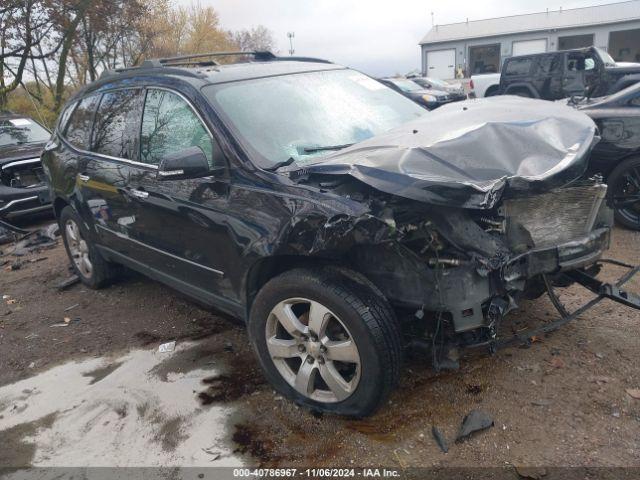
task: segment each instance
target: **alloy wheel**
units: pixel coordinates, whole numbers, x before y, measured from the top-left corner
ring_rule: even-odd
[[[266,325],[266,343],[271,359],[281,375],[297,392],[315,401],[327,403],[339,402],[348,398],[356,389],[360,379],[361,367],[361,359],[355,340],[343,322],[325,306],[318,302],[304,298],[291,298],[280,302],[271,310]]]
[[[77,224],[73,219],[68,219],[65,224],[65,230],[68,247],[70,253],[73,261],[77,269],[83,277],[90,278],[93,272],[93,266],[90,259],[88,245],[85,239],[83,239]]]

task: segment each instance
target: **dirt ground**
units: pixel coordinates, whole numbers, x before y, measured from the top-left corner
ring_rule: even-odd
[[[202,308],[162,285],[132,273],[105,290],[93,291],[78,284],[62,292],[55,287],[70,274],[62,244],[20,258],[21,268],[12,271],[13,256],[1,256],[0,293],[0,466],[51,465],[57,452],[66,452],[68,465],[97,458],[73,459],[72,437],[59,437],[57,443],[47,442],[47,431],[69,429],[63,418],[94,385],[105,384],[120,371],[118,389],[134,389],[146,376],[155,376],[149,390],[184,385],[178,393],[162,390],[164,401],[183,397],[192,409],[179,415],[154,416],[142,400],[128,410],[126,398],[112,409],[116,417],[99,424],[99,432],[122,444],[109,456],[114,465],[140,464],[125,454],[128,443],[138,446],[135,428],[122,437],[111,430],[126,427],[118,419],[135,416],[138,427],[156,422],[149,435],[157,437],[159,454],[141,461],[161,465],[166,458],[176,465],[198,464],[202,459],[187,452],[209,448],[201,424],[211,421],[228,464],[275,466],[386,466],[394,468],[468,466],[640,466],[640,401],[626,391],[640,388],[640,313],[605,300],[577,320],[526,348],[506,348],[492,357],[484,353],[462,358],[460,371],[435,374],[423,359],[407,359],[399,387],[386,405],[372,418],[358,421],[308,412],[277,396],[262,378],[241,324]],[[509,316],[517,329],[554,319],[555,312],[546,297],[524,304]],[[608,257],[632,263],[640,263],[640,234],[617,228]],[[496,425],[458,445],[452,442],[464,416],[474,408],[492,414]],[[574,308],[593,296],[579,287],[562,289],[562,300]],[[39,402],[25,382],[40,378],[40,396],[48,386],[52,400],[39,401],[43,409],[24,417]],[[451,445],[448,453],[442,453],[432,436],[432,426],[437,426]],[[158,355],[159,344],[176,339],[176,351]],[[610,280],[624,273],[624,269],[608,266],[601,275]],[[98,423],[87,421],[73,426],[87,436]],[[640,292],[640,277],[628,284],[629,290]],[[123,369],[127,365],[136,365],[142,371]]]

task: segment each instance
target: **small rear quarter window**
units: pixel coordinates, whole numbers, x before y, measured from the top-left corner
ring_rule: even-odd
[[[505,75],[510,76],[523,75],[527,75],[531,69],[532,59],[530,58],[521,58],[519,59],[515,59],[508,62],[505,71]]]

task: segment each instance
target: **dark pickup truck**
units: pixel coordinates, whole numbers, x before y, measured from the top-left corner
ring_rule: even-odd
[[[616,63],[606,51],[594,47],[512,57],[505,60],[500,78],[500,85],[496,88],[487,90],[486,96],[501,94],[508,94],[550,100],[555,100],[575,96],[597,97],[612,94],[640,81],[640,64],[632,63]]]

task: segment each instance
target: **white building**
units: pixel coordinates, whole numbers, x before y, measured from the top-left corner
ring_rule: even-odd
[[[499,71],[505,58],[510,56],[576,48],[593,45],[605,49],[616,61],[640,62],[640,0],[622,2],[590,7],[549,11],[537,13],[495,18],[443,25],[434,25],[420,42],[422,53],[422,70],[425,75],[443,79],[453,78],[460,69],[467,75]]]

